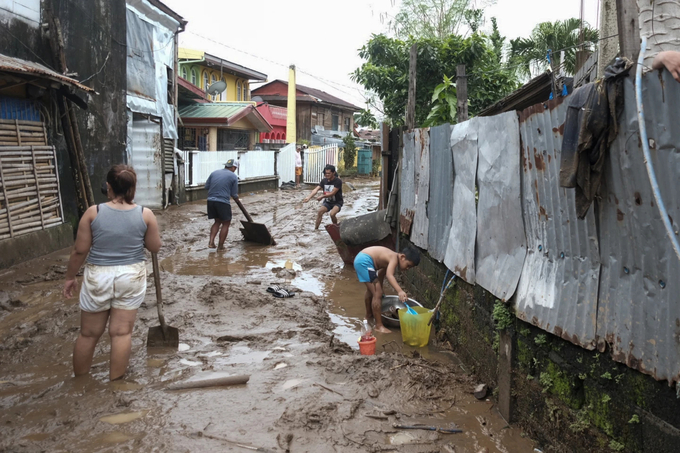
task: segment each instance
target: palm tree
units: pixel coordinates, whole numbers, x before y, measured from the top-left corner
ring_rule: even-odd
[[[576,52],[579,48],[581,29],[581,20],[574,18],[561,21],[539,23],[533,30],[529,38],[519,38],[511,40],[510,57],[512,64],[516,64],[520,73],[530,76],[549,68],[555,72],[563,65],[566,73],[573,75],[576,70]],[[591,50],[598,39],[598,31],[592,28],[584,21],[583,26],[583,50]],[[564,62],[561,61],[561,49],[565,52]],[[550,50],[550,65],[547,56]]]

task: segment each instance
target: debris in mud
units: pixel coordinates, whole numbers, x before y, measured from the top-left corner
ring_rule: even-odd
[[[134,412],[117,414],[103,417],[99,419],[106,423],[114,425],[127,423],[143,417],[150,411],[146,410]]]
[[[485,384],[480,384],[475,388],[474,392],[474,396],[479,400],[483,400],[486,396],[488,392],[488,386]]]
[[[291,269],[285,269],[285,268],[280,270],[276,273],[277,278],[286,279],[293,279],[295,278],[297,274],[295,270]]]

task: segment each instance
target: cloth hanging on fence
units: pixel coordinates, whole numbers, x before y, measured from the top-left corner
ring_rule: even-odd
[[[606,68],[604,78],[574,91],[570,98],[565,123],[561,157],[560,178],[560,187],[576,188],[576,209],[578,217],[583,219],[599,191],[602,179],[606,154],[611,144],[618,134],[618,122],[624,106],[623,89],[623,77],[627,75],[633,64],[630,60],[623,58]]]

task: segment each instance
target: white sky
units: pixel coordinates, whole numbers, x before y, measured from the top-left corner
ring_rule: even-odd
[[[296,64],[298,83],[326,91],[360,107],[365,106],[362,88],[350,80],[349,74],[362,64],[357,51],[370,39],[371,34],[385,32],[390,17],[397,13],[400,0],[345,0],[341,2],[329,2],[325,0],[259,0],[252,3],[247,1],[201,0],[162,0],[171,8],[188,20],[187,30],[180,35],[180,46],[201,50],[267,74],[269,81],[288,78],[288,65]],[[490,17],[496,16],[501,33],[509,39],[528,36],[535,25],[544,21],[562,20],[571,17],[579,17],[581,0],[497,0],[496,4],[486,8],[486,28],[490,28]],[[584,0],[585,19],[594,28],[597,24],[598,0]]]

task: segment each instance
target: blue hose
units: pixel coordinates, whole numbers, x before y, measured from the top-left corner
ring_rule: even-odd
[[[644,161],[650,181],[654,197],[668,236],[672,242],[673,248],[679,260],[680,258],[680,245],[673,229],[665,206],[662,199],[654,169],[652,165],[652,161],[646,127],[642,98],[642,70],[647,41],[645,36],[642,40],[640,53],[638,58],[636,74],[636,98],[638,122],[640,133],[640,137],[644,155]]]

